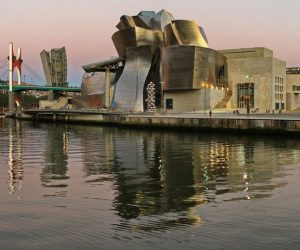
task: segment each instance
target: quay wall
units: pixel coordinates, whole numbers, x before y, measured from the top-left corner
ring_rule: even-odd
[[[112,125],[136,127],[175,128],[201,130],[230,130],[248,132],[246,131],[280,133],[296,133],[300,134],[300,118],[294,119],[276,118],[265,118],[240,116],[234,117],[190,117],[178,116],[156,115],[132,114],[112,113],[90,112],[76,112],[68,111],[64,112],[60,111],[54,112],[26,112],[15,115],[17,119],[42,120],[57,122],[92,123],[102,125]]]

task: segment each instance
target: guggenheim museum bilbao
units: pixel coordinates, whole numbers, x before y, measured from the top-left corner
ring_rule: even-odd
[[[297,84],[300,78],[299,69],[295,68],[286,69],[286,62],[273,57],[273,51],[262,47],[216,51],[210,48],[204,29],[194,21],[186,20],[176,20],[168,11],[162,10],[157,13],[150,11],[142,11],[136,16],[122,16],[117,26],[118,31],[113,34],[112,39],[118,54],[118,57],[82,66],[85,72],[83,77],[81,106],[100,106],[115,110],[127,112],[144,112],[162,108],[170,113],[206,111],[220,109],[237,110],[245,110],[253,112],[277,112],[295,109],[300,106],[299,93],[297,93]]]

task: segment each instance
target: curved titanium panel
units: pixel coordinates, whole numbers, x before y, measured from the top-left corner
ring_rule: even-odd
[[[180,45],[168,47],[163,49],[162,58],[163,70],[162,81],[165,82],[164,89],[167,90],[194,89],[198,89],[202,88],[204,83],[214,84],[218,83],[222,84],[220,81],[220,74],[224,72],[223,68],[226,61],[226,57],[214,50],[198,46],[193,46]],[[222,76],[222,80],[226,81],[226,76]]]
[[[83,96],[91,95],[96,94],[104,94],[105,92],[105,72],[95,72],[91,73],[84,73],[82,80],[81,89],[82,89],[81,94]],[[115,77],[115,73],[110,73],[110,80],[111,84],[113,84]]]
[[[154,47],[161,47],[163,43],[163,37],[162,32],[149,30],[138,27],[131,27],[133,28],[129,28],[121,30],[113,34],[112,39],[118,53],[120,57],[126,57],[126,48],[133,47],[148,45],[152,45]]]
[[[120,17],[120,21],[118,25],[115,26],[120,30],[132,27],[135,27],[136,25],[134,20],[133,17],[125,15],[124,15]]]
[[[174,21],[166,26],[164,30],[164,34],[165,46],[180,45],[194,45],[204,47],[208,47],[206,36],[203,36],[204,30],[200,27],[198,26],[196,22],[187,20],[174,20]]]
[[[172,19],[173,21],[174,19],[173,15],[165,10],[161,10],[161,11],[154,15],[153,19],[152,20],[152,28],[156,30],[163,31],[165,26],[170,23],[171,23]]]
[[[208,48],[208,42],[203,28],[198,26],[196,22],[187,20],[173,20],[173,16],[168,12],[163,10],[155,14],[153,11],[143,11],[135,16],[122,16],[117,27],[120,30],[113,34],[112,39],[119,56],[125,60],[125,67],[123,73],[117,64],[115,67],[117,82],[114,86],[114,94],[111,107],[126,111],[144,111],[146,90],[145,85],[152,81],[156,84],[157,101],[160,98],[161,86],[156,83],[164,82],[163,87],[166,90],[196,90],[205,87],[218,85],[224,86],[227,84],[226,63],[226,58],[218,52]],[[105,61],[83,67],[88,72],[105,71],[108,63],[114,63],[114,61]],[[103,91],[103,84],[99,83],[99,93]]]
[[[129,16],[125,15],[121,16],[120,21],[116,26],[119,30],[121,30],[132,27],[138,27],[147,29],[152,30],[156,30],[163,31],[164,27],[168,24],[174,19],[172,14],[168,12],[165,10],[161,10],[161,11],[155,14],[155,12],[151,11],[144,11],[140,12],[137,16]]]
[[[127,111],[142,112],[144,109],[144,95],[143,95],[145,83],[151,67],[152,59],[152,50],[151,46],[141,46],[139,47],[132,47],[127,49],[126,63],[122,74],[120,78],[116,84],[115,91],[112,104],[112,107],[120,110]]]

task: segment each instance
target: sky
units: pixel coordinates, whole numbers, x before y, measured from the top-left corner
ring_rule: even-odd
[[[80,86],[83,72],[81,66],[87,64],[111,58],[117,54],[111,39],[112,34],[117,31],[116,26],[121,15],[135,15],[144,10],[152,10],[157,12],[164,9],[172,13],[175,19],[183,19],[194,20],[204,28],[209,42],[209,47],[217,50],[224,49],[255,47],[266,47],[274,51],[274,56],[286,61],[288,66],[300,66],[300,0],[294,0],[206,0],[154,0],[148,1],[140,0],[27,0],[0,0],[0,62],[8,56],[8,43],[13,41],[15,49],[21,46],[24,63],[22,74],[26,81],[36,84],[41,84],[45,83],[44,75],[39,53],[44,49],[48,50],[59,47],[66,46],[68,61],[68,80],[72,86]],[[4,69],[0,69],[0,79],[8,78]]]

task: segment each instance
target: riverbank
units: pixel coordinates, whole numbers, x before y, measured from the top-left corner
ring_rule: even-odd
[[[15,116],[16,119],[43,121],[77,123],[86,123],[104,125],[108,125],[134,127],[144,127],[168,129],[204,130],[223,131],[233,131],[247,133],[253,132],[258,133],[289,134],[300,134],[300,116],[293,114],[237,114],[231,114],[227,113],[219,114],[214,114],[210,118],[208,114],[199,114],[195,113],[179,114],[165,115],[146,113],[126,113],[110,112],[103,110],[63,110],[28,110],[21,113],[17,113]]]

